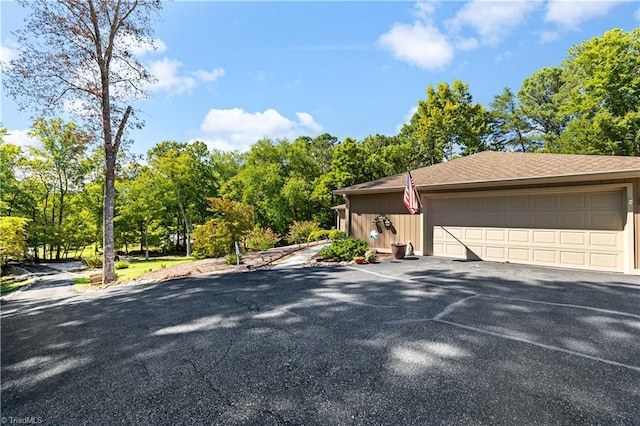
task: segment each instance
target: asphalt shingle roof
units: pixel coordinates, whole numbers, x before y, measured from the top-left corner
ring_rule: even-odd
[[[503,184],[547,179],[575,177],[583,180],[591,175],[630,173],[636,177],[640,177],[640,157],[530,153],[486,151],[483,152],[411,171],[415,183],[418,188],[457,186],[477,186],[482,183],[488,186],[496,186]],[[406,181],[406,174],[403,173],[336,190],[337,194],[402,189]]]

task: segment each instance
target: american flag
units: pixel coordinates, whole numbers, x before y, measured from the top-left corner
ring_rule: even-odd
[[[404,203],[408,210],[410,214],[414,214],[419,213],[422,207],[421,201],[410,172],[408,170],[407,175],[407,179],[404,191]]]

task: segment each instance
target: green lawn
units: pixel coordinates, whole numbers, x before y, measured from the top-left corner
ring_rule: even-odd
[[[175,265],[191,262],[195,259],[191,258],[184,258],[179,257],[175,258],[150,259],[149,261],[141,260],[135,260],[130,262],[128,268],[116,270],[116,276],[118,281],[123,281],[130,280],[147,273]]]
[[[0,295],[5,295],[14,291],[23,286],[31,284],[34,280],[32,278],[20,281],[15,281],[11,279],[3,278],[0,284]]]

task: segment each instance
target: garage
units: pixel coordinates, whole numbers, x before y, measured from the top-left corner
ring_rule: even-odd
[[[626,188],[615,188],[605,187],[598,190],[570,189],[560,193],[538,190],[527,194],[522,191],[501,193],[467,194],[452,196],[433,197],[428,200],[427,227],[432,236],[432,254],[438,256],[551,266],[557,266],[606,271],[625,272],[625,254]]]
[[[627,157],[486,151],[410,171],[423,207],[414,215],[403,203],[403,192],[408,180],[406,172],[333,191],[344,196],[344,227],[351,237],[368,240],[371,247],[381,251],[390,251],[390,242],[411,243],[416,255],[437,256],[477,261],[490,261],[624,273],[640,275],[640,157]],[[385,217],[392,222],[391,233],[384,229],[374,241],[369,238],[375,217]]]

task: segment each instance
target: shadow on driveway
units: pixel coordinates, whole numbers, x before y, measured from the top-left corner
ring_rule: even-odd
[[[467,263],[461,264],[420,259],[397,264],[387,261],[359,268],[322,268],[226,274],[176,280],[155,285],[117,288],[39,304],[14,302],[2,307],[2,416],[15,418],[38,417],[46,424],[109,423],[180,424],[459,424],[640,423],[640,372],[628,367],[638,366],[640,334],[640,292],[625,276],[599,275],[620,281],[611,286],[588,273],[590,280],[572,279],[563,271]]]

